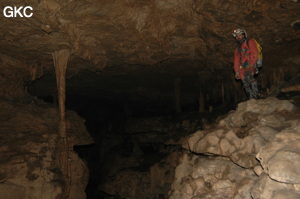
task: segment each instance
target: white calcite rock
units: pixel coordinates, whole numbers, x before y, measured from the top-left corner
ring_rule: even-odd
[[[232,111],[214,127],[200,131],[188,137],[186,143],[183,147],[193,152],[193,155],[185,154],[182,163],[176,168],[175,179],[172,185],[172,192],[170,192],[170,199],[190,198],[239,199],[293,199],[300,198],[300,123],[296,114],[293,115],[296,108],[292,103],[286,100],[281,101],[275,98],[269,98],[262,100],[250,100],[239,104],[236,111]],[[185,189],[185,192],[177,191]]]
[[[300,160],[300,141],[299,137],[300,135],[284,133],[279,135],[280,139],[273,139],[275,141],[260,149],[262,150],[257,154],[257,157],[260,161],[263,167],[265,172],[269,174],[270,178],[280,182],[288,183],[293,184],[300,184],[300,170],[299,166]],[[291,140],[291,138],[296,138],[295,140]]]
[[[281,191],[285,191],[289,193],[299,193],[292,184],[280,183],[271,179],[267,174],[262,174],[256,182],[255,182],[251,192],[253,199],[273,199],[275,195],[278,198],[279,195],[283,195]],[[283,197],[284,199],[289,197]]]
[[[285,190],[275,190],[273,194],[272,199],[299,199],[300,197],[300,193],[299,191]]]
[[[260,100],[254,100],[254,99],[243,102],[239,104],[238,105],[236,111],[232,112],[224,119],[219,122],[220,127],[221,126],[234,127],[240,127],[249,125],[249,123],[257,122],[261,123],[265,125],[269,122],[272,125],[274,120],[278,121],[279,118],[274,118],[273,116],[269,116],[274,113],[283,111],[292,112],[295,108],[295,106],[287,100],[279,100],[276,98],[271,97],[266,99]],[[266,118],[260,117],[258,122],[258,115],[263,116],[272,117],[270,118]]]
[[[231,157],[229,158],[237,164],[248,168],[256,166],[258,162],[255,157],[259,150],[261,146],[263,146],[266,142],[264,138],[258,134],[254,134],[244,138],[244,139],[239,138],[233,130],[228,130],[227,132],[223,130],[217,130],[207,134],[197,141],[200,136],[191,136],[188,140],[188,145],[190,150],[197,153],[206,154],[212,154]],[[220,132],[224,132],[221,137],[219,134]]]
[[[249,186],[256,177],[256,175],[250,170],[244,169],[238,166],[231,161],[227,158],[217,157],[210,157],[200,156],[188,154],[184,154],[181,162],[176,169],[175,175],[175,179],[172,185],[170,194],[169,199],[196,198],[203,198],[230,199],[234,197],[238,191],[237,188],[242,188],[240,189],[244,191],[238,193],[239,197],[246,196],[250,196],[250,186]]]

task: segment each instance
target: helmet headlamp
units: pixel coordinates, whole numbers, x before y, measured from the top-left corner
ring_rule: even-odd
[[[240,28],[236,29],[232,32],[233,37],[237,37],[238,35],[243,34],[244,34],[246,38],[247,36],[247,34],[245,30]]]

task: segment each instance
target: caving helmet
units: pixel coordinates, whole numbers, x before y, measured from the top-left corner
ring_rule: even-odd
[[[245,36],[245,38],[247,38],[247,34],[245,30],[240,28],[236,29],[232,32],[233,37],[235,37],[241,34],[244,34]]]

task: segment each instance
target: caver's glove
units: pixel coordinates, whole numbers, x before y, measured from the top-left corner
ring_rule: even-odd
[[[240,77],[239,72],[235,72],[235,77],[236,79],[240,79]]]

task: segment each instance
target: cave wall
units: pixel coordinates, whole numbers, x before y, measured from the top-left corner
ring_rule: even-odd
[[[237,0],[233,1],[159,0],[153,1],[131,0],[94,0],[76,1],[42,0],[36,1],[2,0],[0,4],[1,8],[10,5],[22,6],[29,5],[33,7],[33,18],[6,18],[1,15],[0,46],[1,61],[0,83],[1,117],[0,122],[3,156],[1,167],[1,191],[5,199],[16,196],[25,198],[34,197],[38,198],[59,197],[66,182],[55,161],[55,142],[50,144],[49,139],[54,139],[57,134],[57,111],[53,105],[45,104],[27,94],[28,89],[35,96],[52,96],[54,104],[56,100],[56,89],[52,53],[63,48],[69,48],[71,53],[68,65],[67,80],[69,96],[76,95],[114,101],[118,103],[138,104],[137,109],[159,110],[162,106],[178,112],[186,107],[192,106],[192,110],[210,112],[210,106],[217,108],[234,104],[245,99],[239,82],[234,80],[232,72],[232,60],[235,43],[230,34],[235,27],[245,27],[249,36],[257,39],[263,47],[264,59],[264,66],[258,77],[259,86],[265,95],[277,95],[284,81],[288,82],[298,76],[300,63],[299,58],[299,15],[300,5],[297,0]],[[74,152],[70,152],[76,175],[71,194],[75,195],[75,189],[81,198],[85,197],[83,190],[87,183],[86,167]],[[83,125],[84,121],[73,113],[69,113],[70,127],[77,138],[71,141],[69,146],[90,144],[92,141]],[[182,107],[178,106],[179,100],[176,96],[180,90]],[[176,81],[181,78],[180,89],[176,88]],[[160,106],[147,107],[150,103],[158,103]]]
[[[23,199],[60,198],[68,183],[65,176],[61,173],[61,166],[59,162],[60,154],[59,150],[58,121],[58,112],[57,107],[44,103],[28,94],[24,85],[37,75],[36,69],[31,66],[24,63],[5,56],[1,56],[0,66],[1,70],[0,109],[0,149],[1,153],[0,160],[0,198],[5,199],[9,199],[18,198]],[[93,140],[86,129],[83,119],[74,112],[68,110],[67,115],[69,138],[69,143],[68,147],[71,178],[71,182],[69,198],[79,199],[86,198],[85,187],[87,186],[89,174],[86,164],[73,150],[73,146],[78,145],[85,145],[93,143]]]
[[[177,78],[181,79],[181,99],[184,107],[201,98],[205,99],[224,98],[215,95],[223,83],[227,101],[239,102],[245,99],[239,86],[232,78],[232,62],[235,43],[230,33],[234,29],[238,27],[246,28],[249,38],[256,38],[263,47],[264,65],[258,80],[263,92],[268,94],[272,86],[282,81],[284,77],[293,76],[299,71],[299,2],[290,0],[264,1],[260,0],[224,1],[202,1],[192,0],[184,1],[172,0],[152,1],[130,0],[99,1],[93,0],[63,2],[56,0],[27,1],[24,3],[17,0],[11,1],[3,0],[0,4],[3,8],[9,5],[23,6],[27,5],[33,8],[33,16],[29,18],[22,17],[8,18],[1,16],[1,32],[3,39],[0,43],[0,53],[25,63],[31,67],[32,75],[31,80],[36,80],[48,75],[55,77],[51,53],[61,49],[69,49],[71,53],[67,74],[70,94],[93,95],[96,99],[108,95],[107,98],[124,98],[136,105],[138,101],[158,99],[161,95],[164,99],[157,102],[166,105],[177,103],[174,91],[174,85]],[[38,96],[43,93],[47,96],[56,94],[55,83],[50,83],[48,78],[32,95]],[[206,73],[210,73],[206,76],[199,75],[200,89],[194,84],[185,83],[185,79],[194,80],[196,74]],[[218,78],[207,83],[214,74],[229,78],[224,82]],[[194,87],[198,89],[191,94],[184,91]],[[157,83],[148,87],[144,85],[144,81]],[[173,109],[178,111],[181,107],[173,105]],[[204,106],[209,107],[212,102],[208,102]],[[217,88],[209,93],[207,87],[211,90]],[[162,88],[167,89],[158,91]]]
[[[3,53],[27,62],[32,63],[39,75],[45,74],[54,76],[53,66],[51,55],[53,51],[63,48],[69,48],[71,52],[67,74],[69,86],[67,90],[70,94],[78,94],[96,98],[117,99],[126,99],[128,103],[137,104],[147,100],[151,103],[158,103],[177,111],[196,103],[199,106],[209,98],[212,102],[205,102],[202,107],[194,108],[200,110],[206,109],[224,96],[215,96],[220,94],[219,88],[224,87],[226,101],[236,103],[246,99],[238,82],[233,79],[232,62],[235,42],[230,33],[234,29],[238,27],[246,28],[249,38],[255,38],[263,46],[264,65],[258,77],[258,83],[264,96],[273,93],[272,87],[285,79],[293,78],[299,72],[299,2],[288,0],[264,1],[198,1],[194,0],[184,1],[170,0],[166,1],[104,1],[70,1],[62,3],[58,1],[50,1],[28,1],[29,5],[34,7],[34,16],[29,19],[10,19],[6,18],[1,22],[8,31],[4,32],[5,39],[1,42]],[[40,85],[35,89],[31,84],[32,95],[38,96],[42,94],[46,96],[55,94],[55,83],[47,79],[42,83],[42,76]],[[181,79],[181,99],[182,107],[176,107],[175,103],[179,103],[175,96],[174,85],[177,78]],[[11,4],[7,1],[2,1],[1,5]],[[148,109],[159,109],[162,107],[152,107]],[[139,107],[148,107],[145,103]],[[26,45],[26,52],[22,50]],[[189,80],[195,83],[187,82]]]
[[[7,54],[20,59],[41,64],[39,67],[45,70],[53,70],[52,65],[51,52],[67,47],[72,50],[70,62],[75,66],[69,69],[75,73],[85,68],[95,72],[111,66],[125,65],[129,68],[136,64],[145,66],[161,63],[171,66],[181,60],[196,60],[201,67],[220,68],[231,65],[234,46],[231,31],[239,26],[245,28],[249,37],[255,37],[262,45],[267,57],[272,57],[279,47],[299,39],[299,2],[290,0],[279,0],[271,1],[255,0],[229,1],[165,0],[159,1],[123,0],[101,0],[69,1],[63,2],[56,0],[46,0],[36,1],[30,0],[25,3],[33,7],[33,16],[29,18],[6,18],[2,16],[1,22],[3,39],[1,43],[1,53]],[[5,0],[0,2],[2,7],[13,4],[17,6],[24,5],[19,0],[9,1]],[[275,56],[271,59],[275,63],[279,61],[280,57]]]

